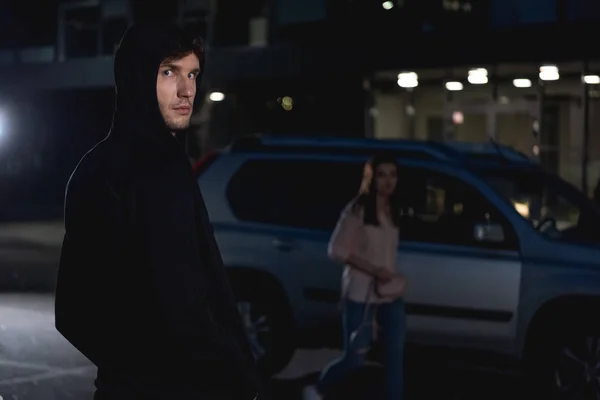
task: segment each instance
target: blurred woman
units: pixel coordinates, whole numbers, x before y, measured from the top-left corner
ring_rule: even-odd
[[[377,330],[376,326],[381,328],[385,356],[386,400],[399,400],[403,398],[403,368],[405,325],[404,303],[403,298],[405,279],[397,270],[397,249],[399,242],[399,229],[400,209],[397,192],[398,167],[393,157],[379,156],[372,159],[365,166],[359,194],[342,212],[329,244],[329,257],[345,265],[342,280],[344,355],[325,368],[317,384],[306,388],[304,394],[305,400],[321,399],[350,372],[355,370],[363,365]]]

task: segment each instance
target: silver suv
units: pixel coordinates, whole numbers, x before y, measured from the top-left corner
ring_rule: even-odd
[[[260,136],[242,139],[222,151],[209,154],[197,164],[198,182],[202,189],[214,228],[256,355],[272,374],[286,366],[296,347],[298,334],[339,321],[340,267],[327,258],[327,243],[342,207],[357,194],[363,164],[372,154],[385,151],[396,155],[400,164],[399,183],[402,204],[401,243],[399,250],[399,267],[411,282],[406,296],[409,342],[426,347],[474,351],[506,356],[532,368],[545,387],[557,390],[579,377],[585,383],[598,376],[599,347],[586,346],[587,342],[597,345],[600,333],[597,315],[600,310],[600,213],[581,192],[520,153],[493,143],[474,144],[356,139]]]

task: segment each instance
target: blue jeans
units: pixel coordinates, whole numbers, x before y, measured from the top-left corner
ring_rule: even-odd
[[[319,393],[326,395],[329,389],[339,382],[352,371],[364,365],[367,351],[370,347],[373,340],[373,332],[372,321],[376,316],[382,334],[385,356],[385,400],[402,400],[404,387],[404,358],[405,320],[404,301],[400,299],[393,302],[377,305],[368,305],[368,316],[364,315],[366,304],[349,301],[344,301],[343,318],[344,344],[344,355],[327,366],[322,373],[317,386]],[[362,326],[355,338],[351,341],[351,335],[360,327],[362,322]]]

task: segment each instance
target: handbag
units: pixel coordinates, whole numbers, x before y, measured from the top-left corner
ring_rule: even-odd
[[[382,283],[375,281],[374,286],[375,293],[380,297],[384,298],[397,299],[403,296],[405,291],[406,285],[406,278],[402,275],[398,274],[393,277],[389,282]]]
[[[404,275],[397,274],[388,282],[384,283],[380,283],[375,279],[372,280],[370,286],[378,297],[389,298],[395,300],[403,296],[405,291],[406,283],[406,279]],[[370,301],[370,295],[371,291],[369,288],[365,301],[365,308],[361,322],[358,328],[350,334],[350,345],[354,352],[358,354],[368,352],[370,348],[357,349],[354,344],[359,334],[365,329],[370,329],[373,331],[372,338],[376,341],[378,328],[377,324],[373,321],[368,321],[367,317],[372,306],[376,312],[378,304]]]

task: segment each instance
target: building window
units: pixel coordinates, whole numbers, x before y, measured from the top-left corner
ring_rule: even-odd
[[[444,118],[436,116],[434,117],[429,117],[427,120],[427,135],[429,140],[444,141]]]
[[[470,1],[458,0],[442,0],[442,3],[444,10],[454,12],[463,12],[467,13],[472,11],[473,7],[472,3]]]
[[[127,29],[129,20],[126,18],[114,18],[103,22],[102,41],[102,51],[103,55],[112,55],[115,51],[120,42],[121,39]]]
[[[209,11],[202,9],[196,9],[183,12],[182,23],[183,28],[195,36],[205,38],[207,37],[208,31]]]
[[[65,36],[65,54],[67,58],[94,57],[98,55],[98,32],[100,21],[100,6],[93,7],[80,7],[66,10],[65,15],[65,25],[66,29]]]

